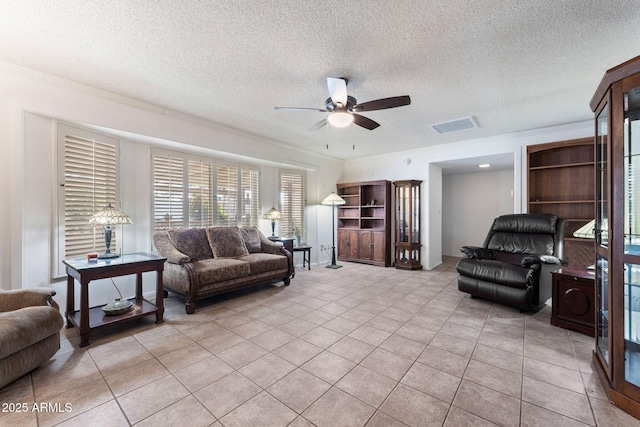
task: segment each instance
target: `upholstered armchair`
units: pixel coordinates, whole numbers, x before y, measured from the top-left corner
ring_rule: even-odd
[[[564,230],[567,222],[554,215],[542,214],[514,214],[501,216],[495,219],[482,247],[462,246],[461,251],[465,256],[457,263],[458,279],[458,289],[473,296],[489,300],[523,310],[529,310],[543,303],[551,297],[551,271],[558,269],[562,264],[564,237]]]
[[[52,298],[56,293],[53,289],[45,288],[18,289],[0,292],[0,388],[38,367],[54,355],[60,349],[60,331],[63,325],[63,321],[58,305]]]

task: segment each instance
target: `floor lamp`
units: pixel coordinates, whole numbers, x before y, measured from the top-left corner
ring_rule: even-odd
[[[327,265],[326,268],[330,268],[337,269],[343,266],[336,264],[335,238],[335,206],[339,205],[343,205],[346,203],[345,200],[335,193],[332,193],[324,199],[321,203],[323,205],[327,205],[332,206],[333,211],[332,214],[332,253],[331,264]]]

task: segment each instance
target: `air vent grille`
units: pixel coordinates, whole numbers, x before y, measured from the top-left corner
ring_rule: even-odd
[[[431,125],[435,132],[439,134],[446,134],[479,127],[478,123],[474,116],[469,116],[471,117],[467,117],[446,122],[439,123]]]

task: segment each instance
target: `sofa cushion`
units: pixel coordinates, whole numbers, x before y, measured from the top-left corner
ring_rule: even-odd
[[[260,235],[258,230],[254,227],[244,227],[239,229],[240,230],[245,244],[249,253],[253,253],[262,252],[262,247]]]
[[[188,256],[192,261],[196,261],[213,257],[212,251],[208,241],[205,229],[199,228],[190,228],[188,229],[175,229],[167,231],[169,238],[177,250]]]
[[[288,260],[286,256],[282,255],[277,255],[265,253],[252,253],[238,259],[240,259],[247,262],[250,266],[250,274],[257,274],[284,269],[285,271],[288,267]]]
[[[241,277],[248,276],[251,272],[249,263],[238,259],[228,258],[211,258],[192,263],[195,269],[199,279],[200,285],[203,286],[208,284],[220,282]]]
[[[215,258],[236,258],[242,256],[248,255],[248,251],[239,229],[234,226],[232,227],[219,227],[207,228],[206,232],[209,242],[210,247]]]

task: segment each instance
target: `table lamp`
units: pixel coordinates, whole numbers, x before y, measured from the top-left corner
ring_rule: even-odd
[[[110,259],[119,257],[118,253],[112,253],[110,249],[112,234],[112,226],[126,224],[132,224],[131,218],[118,209],[113,207],[110,202],[107,207],[96,213],[90,218],[89,223],[91,225],[102,225],[104,228],[104,232],[106,249],[105,253],[97,257],[100,259]]]
[[[276,210],[275,207],[273,207],[267,211],[263,216],[263,219],[266,219],[271,220],[272,236],[270,237],[276,237],[275,234],[275,222],[276,220],[280,220],[282,219],[282,215],[280,211]]]

